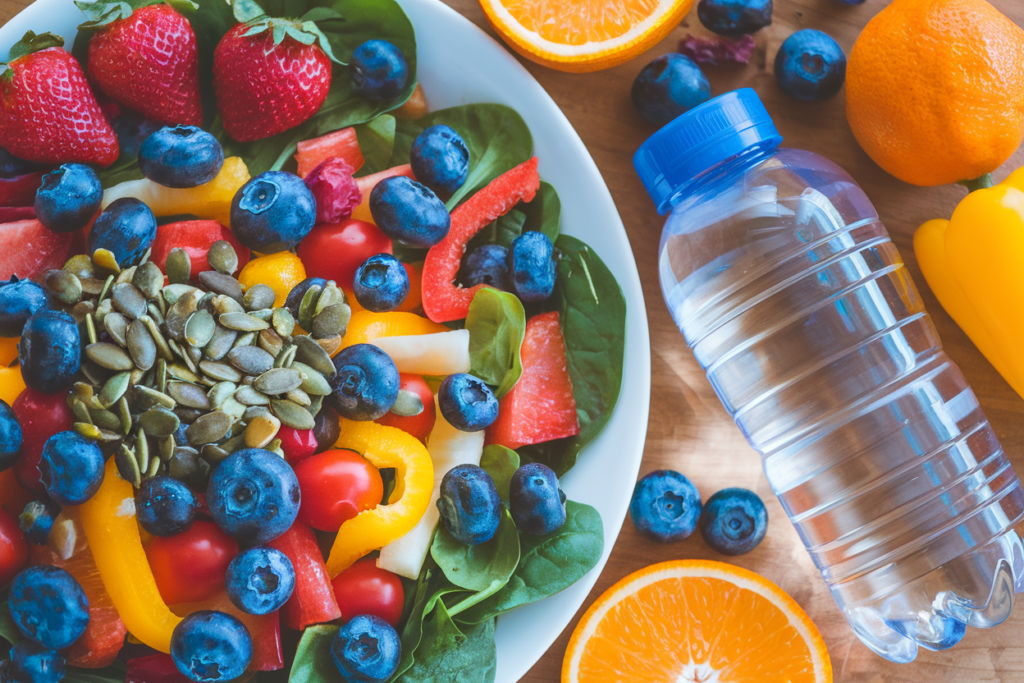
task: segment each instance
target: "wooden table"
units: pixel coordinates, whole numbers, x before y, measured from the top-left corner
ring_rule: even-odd
[[[642,66],[658,55],[675,50],[680,38],[703,31],[693,10],[681,26],[649,53],[617,68],[590,74],[566,74],[523,62],[566,113],[601,169],[626,226],[641,276],[651,329],[653,382],[650,420],[641,474],[660,468],[676,468],[694,480],[705,497],[722,488],[739,485],[756,491],[767,502],[771,524],[766,540],[753,552],[730,561],[765,575],[786,590],[805,608],[825,636],[837,680],[844,683],[968,683],[1024,681],[1024,609],[1018,609],[1005,624],[991,630],[970,629],[957,648],[939,653],[922,651],[913,665],[893,665],[870,652],[853,635],[764,479],[758,457],[727,416],[663,306],[657,275],[656,254],[662,222],[631,168],[632,153],[654,129],[637,117],[628,98],[632,81]],[[907,186],[881,171],[858,146],[845,121],[843,93],[823,104],[803,104],[780,93],[771,71],[774,57],[780,43],[795,30],[809,27],[825,31],[837,39],[848,54],[862,26],[890,0],[869,0],[861,6],[848,6],[836,0],[775,0],[774,24],[757,35],[758,48],[750,64],[707,68],[714,95],[747,85],[759,91],[788,145],[824,154],[848,170],[874,202],[916,281],[948,352],[965,373],[1018,471],[1024,475],[1024,404],[938,304],[919,272],[911,245],[913,230],[928,218],[947,217],[966,191],[956,186],[926,189]],[[722,559],[695,536],[675,545],[660,545],[641,538],[627,519],[606,566],[582,612],[598,594],[620,578],[655,561],[685,558]],[[559,680],[562,655],[579,615],[524,679],[524,683],[547,683]],[[447,0],[451,5],[494,36],[475,0]],[[1018,0],[991,0],[995,6],[1024,27],[1024,5]],[[0,0],[0,23],[15,15],[29,0]],[[995,177],[1002,179],[1010,169],[1024,165],[1022,150]]]

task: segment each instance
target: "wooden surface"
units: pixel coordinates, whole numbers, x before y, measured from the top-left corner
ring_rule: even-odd
[[[628,98],[631,82],[642,66],[658,55],[676,50],[679,39],[701,31],[694,9],[679,28],[647,54],[617,68],[590,74],[566,74],[523,62],[569,117],[593,156],[610,189],[629,235],[646,297],[652,342],[652,402],[642,473],[661,468],[680,469],[696,483],[705,498],[722,487],[741,486],[755,490],[767,503],[771,522],[766,540],[752,553],[730,560],[776,581],[805,608],[825,636],[837,680],[844,683],[967,683],[996,681],[1024,683],[1024,608],[1019,608],[1005,624],[990,630],[970,629],[958,647],[941,653],[922,651],[914,664],[894,666],[868,651],[853,635],[763,478],[758,457],[727,416],[664,308],[657,278],[657,248],[662,223],[632,170],[631,155],[653,130],[636,115]],[[715,95],[746,85],[757,89],[789,146],[810,150],[829,157],[849,171],[872,199],[915,279],[950,356],[964,371],[1018,471],[1024,474],[1024,404],[937,304],[918,269],[911,246],[913,230],[928,218],[947,217],[965,192],[957,186],[927,189],[908,186],[885,174],[860,150],[845,121],[843,93],[823,104],[801,103],[786,97],[777,87],[770,68],[779,44],[796,29],[813,27],[834,36],[848,54],[862,26],[889,1],[869,0],[861,6],[848,6],[836,0],[775,0],[774,24],[757,35],[758,48],[750,64],[706,68]],[[705,547],[698,534],[680,543],[664,546],[640,538],[627,519],[607,565],[586,604],[620,578],[655,561],[685,558],[724,559]],[[547,654],[522,680],[526,683],[547,683],[559,681],[562,656],[579,613]],[[475,0],[447,0],[454,7],[494,36]],[[991,0],[994,5],[1024,27],[1024,4],[1019,0]],[[28,0],[0,0],[0,23],[28,4]],[[1020,152],[995,175],[1000,181],[1010,169],[1024,164],[1024,152]]]

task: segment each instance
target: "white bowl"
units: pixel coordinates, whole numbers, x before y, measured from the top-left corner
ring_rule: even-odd
[[[564,115],[537,82],[507,50],[458,13],[437,0],[399,0],[416,29],[418,74],[432,110],[473,102],[497,102],[513,107],[523,116],[532,133],[541,176],[556,188],[562,201],[562,231],[586,241],[614,273],[627,301],[627,336],[622,388],[616,409],[605,429],[581,454],[579,464],[563,478],[562,485],[569,498],[595,506],[604,520],[605,550],[597,566],[574,585],[555,596],[500,616],[496,630],[498,683],[516,681],[538,660],[569,622],[592,587],[606,561],[623,522],[642,457],[648,418],[650,390],[649,332],[639,278],[625,230],[607,188],[592,158]],[[10,47],[28,30],[62,34],[69,50],[84,15],[70,0],[37,0],[0,29],[0,45]]]

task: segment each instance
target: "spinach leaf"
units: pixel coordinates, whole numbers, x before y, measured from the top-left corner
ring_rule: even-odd
[[[5,597],[0,603],[0,636],[12,646],[24,638],[17,626],[11,614],[8,601]]]
[[[498,444],[486,445],[482,454],[480,465],[491,477],[503,502],[508,503],[511,478],[520,465],[519,455],[513,450]]]
[[[581,449],[597,436],[607,422],[618,398],[621,385],[624,349],[626,304],[620,288],[613,275],[590,247],[574,237],[563,235],[556,241],[556,249],[561,253],[555,290],[549,302],[558,311],[566,347],[567,362],[580,424],[580,433],[576,436],[521,448],[519,453],[524,462],[540,462],[550,467],[560,477],[574,465]]]
[[[337,679],[338,671],[331,656],[330,648],[331,642],[338,631],[340,627],[331,625],[316,625],[306,628],[303,632],[288,677],[288,683],[317,683]]]
[[[494,640],[494,619],[460,629],[452,620],[443,602],[438,602],[436,609],[424,625],[423,638],[418,647],[414,664],[397,679],[403,683],[435,683],[439,681],[466,683],[492,683],[496,673],[496,648]]]
[[[520,557],[519,535],[507,509],[503,509],[497,532],[489,541],[476,545],[467,545],[457,540],[440,524],[431,548],[431,555],[451,583],[475,592],[449,609],[452,616],[484,600],[501,589],[515,570]]]
[[[498,176],[530,158],[533,147],[532,135],[519,113],[507,106],[496,104],[468,104],[437,111],[415,120],[403,120],[398,122],[394,150],[389,167],[409,163],[411,146],[416,136],[425,129],[436,124],[445,124],[456,130],[466,143],[470,153],[470,167],[466,182],[445,203],[450,210],[458,205],[460,201]]]
[[[514,294],[485,287],[474,295],[465,320],[465,328],[470,331],[469,350],[471,365],[471,373],[489,385],[496,387],[494,394],[500,399],[515,385],[522,373],[520,350],[525,335],[526,319],[523,305]]]
[[[524,231],[532,230],[542,232],[554,243],[558,238],[560,231],[561,206],[560,199],[554,187],[545,181],[541,181],[539,189],[534,199],[528,203],[519,203],[518,208],[526,213],[526,222],[523,228]]]
[[[391,158],[394,145],[396,122],[394,116],[383,114],[369,122],[355,126],[359,146],[364,158],[364,164],[355,175],[359,176],[369,175],[386,169]]]
[[[443,596],[466,591],[450,583],[429,555],[417,580],[415,593],[403,627],[400,636],[402,650],[400,663],[391,681],[397,681],[417,660],[416,653],[426,628],[424,621],[442,601]]]
[[[468,242],[466,252],[469,253],[479,246],[494,244],[509,248],[516,237],[520,235],[523,231],[527,216],[523,212],[513,208],[507,213],[489,224],[482,229]]]
[[[567,519],[561,528],[545,536],[521,535],[521,560],[505,587],[489,598],[464,611],[457,620],[461,623],[486,623],[499,614],[521,605],[537,601],[561,591],[574,583],[595,566],[602,554],[604,545],[603,526],[600,515],[593,507],[573,501],[566,501]]]

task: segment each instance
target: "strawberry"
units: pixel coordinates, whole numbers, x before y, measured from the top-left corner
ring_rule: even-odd
[[[63,38],[47,33],[38,35],[30,31],[10,51],[11,60],[6,71],[0,77],[0,146],[24,160],[53,164],[76,162],[108,166],[116,160],[119,152],[117,138],[104,116],[77,60],[63,49]]]
[[[97,0],[91,3],[77,2],[78,6],[92,19],[79,28],[97,29],[89,41],[87,63],[89,79],[108,97],[154,121],[171,124],[201,125],[202,116],[196,36],[188,20],[168,4],[151,5],[132,10],[128,3]]]
[[[234,6],[235,17],[240,23],[226,33],[214,50],[213,69],[215,96],[226,132],[237,141],[246,142],[265,138],[297,126],[314,115],[326,99],[331,84],[331,61],[335,61],[328,40],[312,21],[301,22],[267,17],[251,0],[235,0]]]

